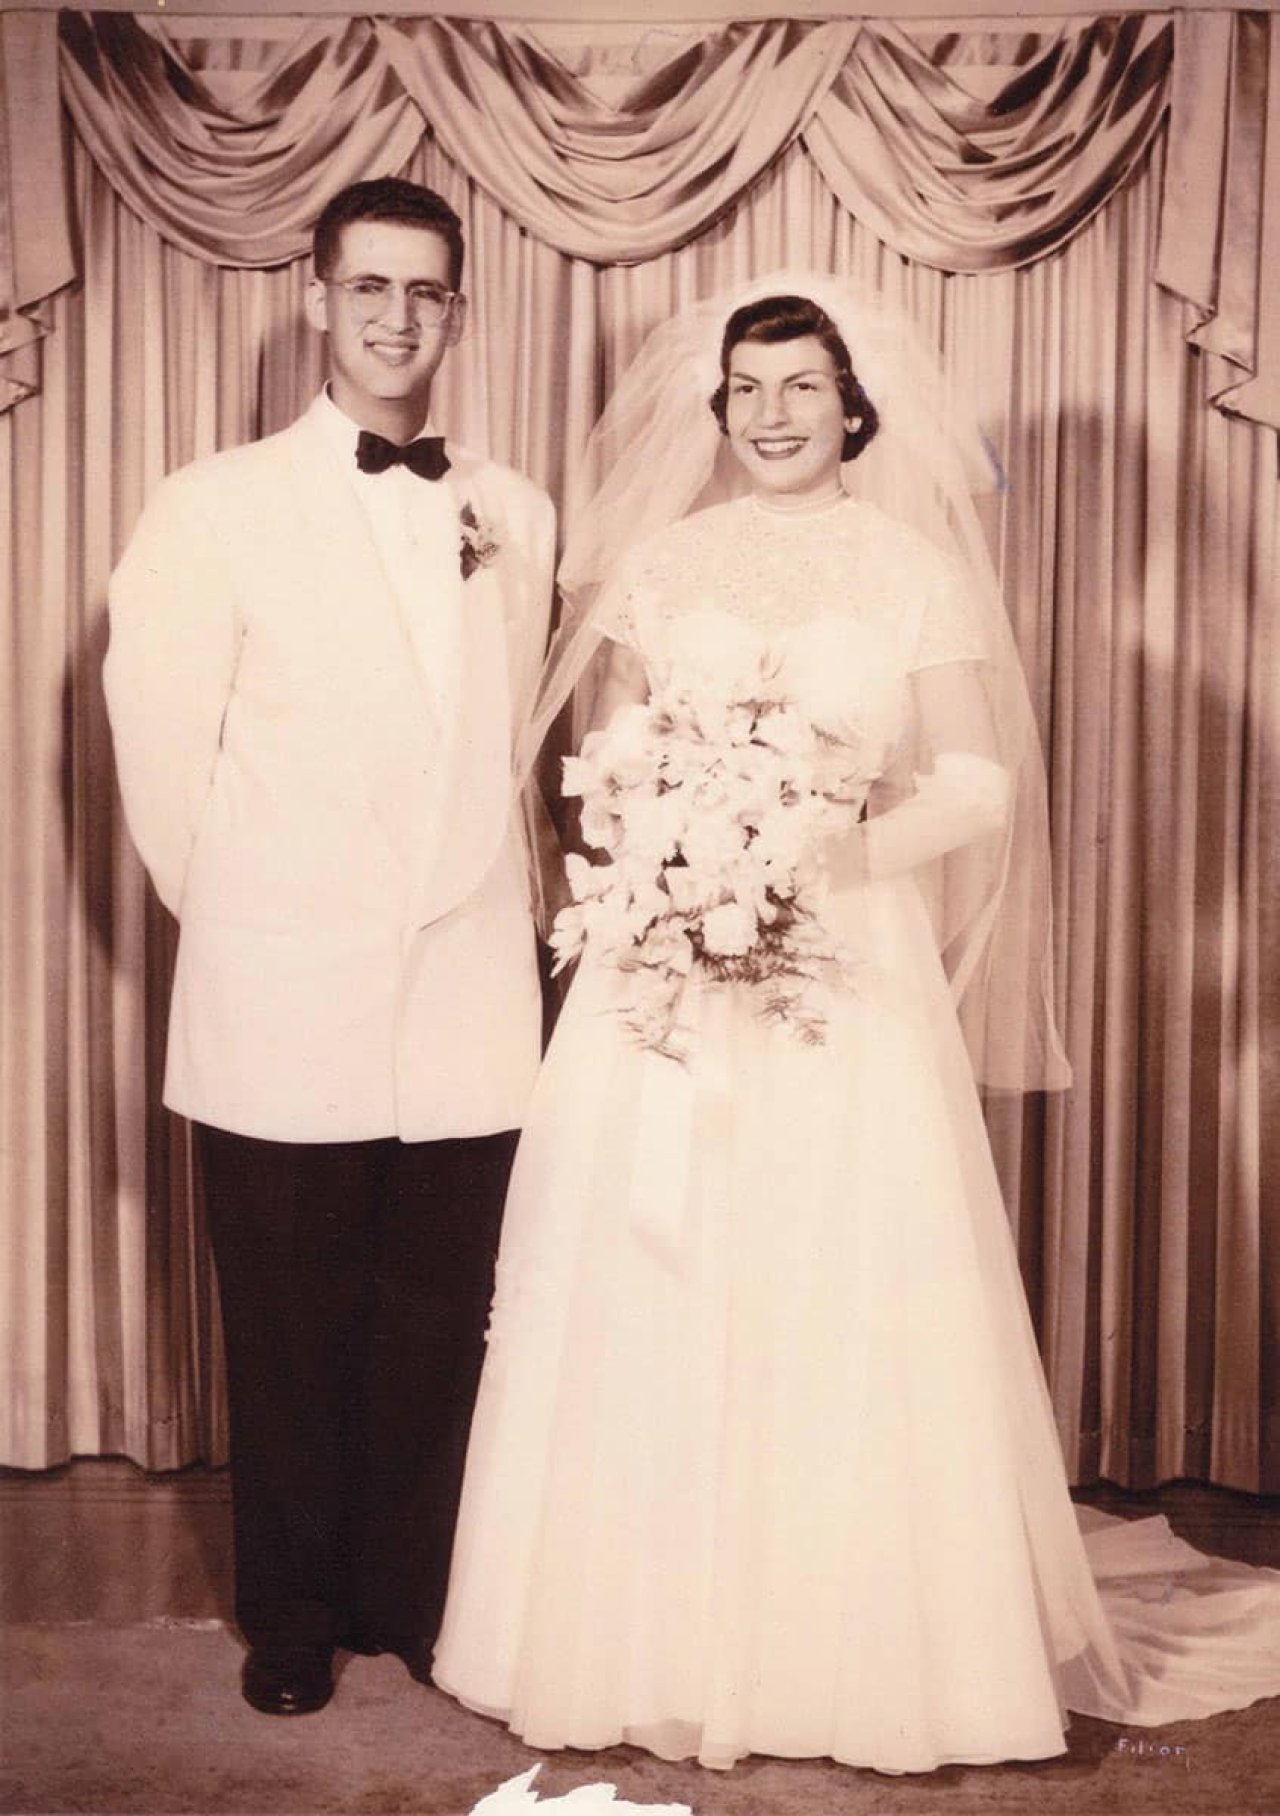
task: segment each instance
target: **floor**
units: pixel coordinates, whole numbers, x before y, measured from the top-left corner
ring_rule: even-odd
[[[342,1659],[338,1692],[327,1711],[286,1723],[254,1715],[237,1695],[240,1644],[229,1623],[230,1543],[226,1476],[197,1470],[150,1478],[127,1463],[94,1459],[43,1475],[0,1474],[0,1616],[6,1622],[0,1810],[11,1812],[163,1813],[313,1816],[332,1811],[466,1816],[483,1797],[538,1762],[541,1806],[592,1816],[600,1801],[561,1803],[566,1792],[607,1781],[637,1806],[675,1805],[705,1816],[1119,1816],[1280,1816],[1280,1704],[1264,1704],[1202,1722],[1142,1732],[1076,1719],[1063,1757],[1037,1764],[945,1769],[923,1778],[889,1777],[812,1761],[749,1760],[726,1776],[657,1761],[631,1749],[535,1756],[505,1732],[411,1681],[395,1659]],[[1280,1509],[1246,1496],[1181,1483],[1141,1498],[1101,1486],[1080,1497],[1116,1513],[1164,1511],[1181,1534],[1203,1549],[1280,1567]]]

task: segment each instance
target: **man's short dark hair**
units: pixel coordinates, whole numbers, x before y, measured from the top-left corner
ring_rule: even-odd
[[[435,232],[445,241],[450,257],[450,287],[456,290],[461,286],[464,261],[463,223],[449,204],[433,190],[401,178],[383,177],[354,183],[333,195],[318,217],[313,234],[313,262],[317,277],[327,281],[337,264],[342,228],[358,220],[402,224]]]
[[[783,295],[767,297],[738,308],[729,318],[723,334],[720,358],[722,381],[709,401],[722,433],[727,433],[727,405],[730,358],[734,347],[744,342],[774,343],[809,336],[816,338],[832,358],[845,416],[859,419],[859,426],[845,434],[841,458],[843,463],[855,459],[875,436],[879,426],[878,412],[856,376],[850,352],[830,316],[809,298]]]

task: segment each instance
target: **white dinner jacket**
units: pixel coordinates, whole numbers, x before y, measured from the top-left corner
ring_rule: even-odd
[[[540,995],[522,849],[509,774],[512,728],[537,679],[551,599],[555,528],[549,499],[521,475],[449,445],[453,469],[441,483],[421,482],[420,597],[405,597],[382,567],[367,517],[325,425],[323,398],[282,434],[199,461],[164,480],[148,505],[110,584],[111,637],[104,675],[126,820],[160,897],[180,921],[164,1097],[175,1111],[238,1132],[279,1140],[436,1139],[518,1127],[539,1057]],[[452,612],[455,685],[442,701],[431,674],[431,613]],[[462,506],[467,503],[498,549],[491,563],[461,575]]]

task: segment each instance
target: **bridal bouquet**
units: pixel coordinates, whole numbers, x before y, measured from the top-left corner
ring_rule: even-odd
[[[622,707],[604,730],[588,736],[578,757],[565,760],[564,793],[580,797],[583,840],[605,855],[598,863],[573,854],[566,862],[572,901],[558,916],[551,940],[559,971],[587,947],[635,979],[626,1025],[642,1044],[674,1058],[687,1058],[676,1031],[681,996],[690,975],[750,986],[762,1012],[809,1044],[823,1040],[826,1025],[813,988],[826,975],[849,972],[849,958],[823,929],[821,845],[859,803],[845,776],[837,801],[829,785],[833,757],[848,757],[782,694],[763,681],[746,694],[707,687],[660,689],[646,704]]]

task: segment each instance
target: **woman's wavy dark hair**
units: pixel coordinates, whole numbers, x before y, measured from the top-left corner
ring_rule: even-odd
[[[833,321],[817,304],[802,296],[783,295],[764,298],[736,309],[726,323],[720,351],[721,382],[708,402],[722,432],[726,434],[729,366],[733,348],[744,342],[778,343],[812,335],[832,357],[845,416],[860,418],[857,428],[846,432],[841,455],[842,463],[856,459],[874,437],[879,427],[878,413],[854,372],[851,356]]]

